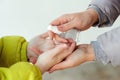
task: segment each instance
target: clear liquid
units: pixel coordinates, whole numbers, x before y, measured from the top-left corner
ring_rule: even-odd
[[[59,34],[60,36],[68,39],[69,38],[73,39],[78,45],[80,41],[80,31],[79,31],[75,29],[72,29],[66,32],[62,32],[64,33]]]

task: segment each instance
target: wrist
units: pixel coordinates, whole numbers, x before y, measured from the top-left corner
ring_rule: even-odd
[[[34,64],[40,69],[41,74],[44,74],[46,72],[45,68],[41,65],[37,63]]]
[[[88,55],[87,61],[88,60],[89,61],[93,61],[95,59],[94,50],[91,44],[88,45],[88,49],[87,49],[89,54]]]
[[[89,14],[89,15],[91,19],[91,23],[93,24],[97,23],[99,19],[98,20],[98,15],[96,11],[93,9],[90,8],[85,11]]]

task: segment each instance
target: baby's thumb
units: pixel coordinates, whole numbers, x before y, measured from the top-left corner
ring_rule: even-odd
[[[37,60],[37,58],[36,57],[32,57],[29,59],[29,63],[30,62],[33,64],[35,64]]]

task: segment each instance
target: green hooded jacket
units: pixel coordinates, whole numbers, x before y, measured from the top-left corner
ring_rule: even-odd
[[[34,65],[33,65],[28,62],[27,63],[26,50],[28,42],[22,37],[18,36],[6,36],[1,38],[0,39],[0,80],[41,80],[42,78],[39,68]]]

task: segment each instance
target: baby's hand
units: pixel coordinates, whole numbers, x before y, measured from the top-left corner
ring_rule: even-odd
[[[32,62],[34,64],[36,61],[38,56],[42,53],[55,47],[55,45],[54,41],[49,38],[48,32],[45,33],[40,35],[34,38],[28,43],[27,50],[27,56],[30,62]]]
[[[62,43],[58,45],[55,45],[57,46],[53,49],[49,50],[45,52],[39,56],[37,62],[34,64],[39,67],[42,73],[46,72],[47,71],[52,67],[62,61],[64,60],[62,59],[64,59],[73,52],[73,51],[75,47],[75,43],[73,41],[72,43],[66,44],[62,44]]]

